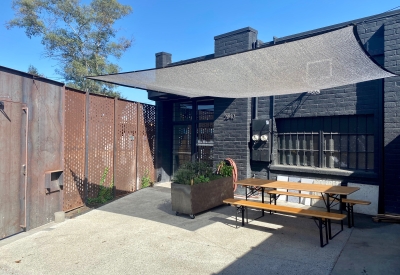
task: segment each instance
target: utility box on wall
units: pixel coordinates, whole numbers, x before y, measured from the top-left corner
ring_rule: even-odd
[[[252,143],[252,153],[251,158],[253,161],[257,161],[270,162],[270,144],[271,140],[270,135],[270,121],[263,119],[252,119],[252,138],[251,136]]]

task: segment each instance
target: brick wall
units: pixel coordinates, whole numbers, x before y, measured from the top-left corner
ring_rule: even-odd
[[[215,49],[214,56],[219,57],[248,50],[253,48],[254,44],[257,40],[257,31],[249,27],[234,31],[220,35],[214,37],[215,41]]]
[[[249,149],[251,116],[250,111],[250,101],[246,98],[238,99],[214,98],[215,110],[214,133],[214,166],[220,161],[226,158],[230,158],[234,160],[237,166],[239,179],[243,179],[250,176],[250,153]],[[235,116],[233,120],[224,120],[224,114],[234,114]]]
[[[250,177],[250,152],[249,148],[251,115],[251,98],[232,99],[214,98],[215,111],[214,134],[214,165],[225,158],[232,158],[235,162],[237,166],[239,179]],[[241,29],[214,37],[215,41],[215,57],[219,57],[248,50],[252,49],[257,39],[257,31],[249,27]],[[235,114],[234,120],[224,120],[224,114]]]
[[[384,80],[384,153],[384,165],[385,181],[384,188],[385,212],[390,213],[400,213],[400,126],[400,77],[392,77]],[[386,68],[398,74],[400,73],[400,16],[396,16],[385,22],[384,29],[384,55],[385,53],[384,63]]]

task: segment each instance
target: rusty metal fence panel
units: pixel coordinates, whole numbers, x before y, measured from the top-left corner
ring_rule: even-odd
[[[63,210],[65,211],[73,209],[84,205],[85,201],[85,195],[84,197],[85,188],[84,184],[85,180],[85,114],[86,113],[85,106],[86,106],[85,93],[79,93],[79,92],[65,89],[65,108],[64,155],[64,187]]]
[[[0,163],[0,239],[18,233],[22,231],[21,225],[24,224],[25,206],[24,198],[25,198],[24,176],[25,172],[23,169],[26,160],[25,141],[24,143],[26,132],[24,129],[22,104],[13,102],[0,101],[0,155],[2,159]]]
[[[115,177],[115,184],[117,195],[119,195],[125,192],[129,192],[136,191],[136,183],[137,171],[136,167],[137,145],[135,138],[137,139],[137,109],[138,103],[124,101],[118,100],[116,106],[117,117],[116,146]]]
[[[67,88],[65,96],[65,145],[64,154],[65,160],[64,197],[63,210],[67,211],[84,205],[86,200],[97,196],[103,175],[106,174],[103,185],[107,187],[114,183],[117,196],[127,193],[136,191],[141,188],[141,178],[147,174],[154,183],[155,177],[154,159],[155,149],[155,106],[123,100],[118,100],[99,95],[91,94],[87,97],[84,93],[73,90]]]
[[[114,139],[114,101],[113,99],[97,95],[91,94],[89,98],[89,122],[88,145],[88,186],[87,193],[89,198],[97,197],[100,183],[109,188],[113,181],[113,161]],[[103,183],[100,182],[103,176],[106,175]]]

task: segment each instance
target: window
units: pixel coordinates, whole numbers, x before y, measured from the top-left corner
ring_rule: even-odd
[[[190,101],[174,103],[173,112],[173,171],[175,172],[181,165],[194,159],[208,162],[212,165],[213,160],[214,122],[214,100],[195,100]]]
[[[309,118],[294,118],[276,119],[276,123],[278,135],[278,158],[277,162],[282,165],[287,165],[311,167],[332,168],[351,170],[374,170],[374,121],[372,115],[355,115],[353,116],[317,117]]]

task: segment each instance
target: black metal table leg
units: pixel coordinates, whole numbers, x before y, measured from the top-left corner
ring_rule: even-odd
[[[327,192],[326,197],[326,202],[327,212],[330,212],[330,196]],[[330,218],[329,220],[328,218],[327,222],[329,237],[329,239],[332,239],[331,224]]]

